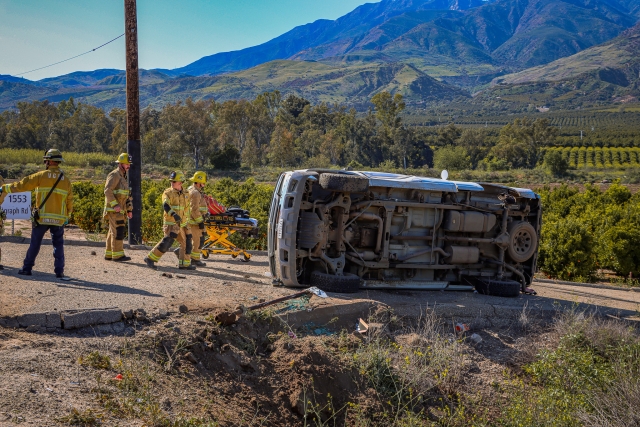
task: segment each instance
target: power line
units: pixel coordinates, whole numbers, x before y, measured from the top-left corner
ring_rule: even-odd
[[[25,72],[17,74],[13,74],[16,76],[20,76],[33,72],[47,68],[79,57],[95,51],[103,47],[124,36],[124,33],[117,37],[99,46],[81,54],[75,56],[55,63],[42,67],[38,68]]]

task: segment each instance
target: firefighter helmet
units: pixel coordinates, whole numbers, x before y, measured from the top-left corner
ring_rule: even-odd
[[[45,154],[43,157],[44,160],[48,160],[58,162],[62,162],[64,161],[61,153],[58,149],[49,149]]]
[[[174,171],[170,173],[169,179],[170,181],[175,182],[183,182],[185,181],[185,177],[183,173],[178,171]]]
[[[201,171],[196,171],[190,181],[197,183],[206,184],[207,178],[207,176],[205,172]]]
[[[125,164],[131,164],[131,157],[126,153],[121,153],[118,157],[116,161],[116,163]]]

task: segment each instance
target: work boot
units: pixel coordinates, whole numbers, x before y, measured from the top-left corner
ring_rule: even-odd
[[[104,257],[105,261],[111,261],[114,259],[110,257],[105,257],[105,259]]]
[[[175,249],[174,248],[173,252],[179,260],[180,255],[179,254],[179,250],[180,248],[179,247]]]
[[[202,261],[198,260],[192,260],[191,265],[194,265],[198,267],[202,267],[206,266],[206,263]]]
[[[188,266],[179,266],[179,269],[184,270],[196,270],[196,267],[194,265],[190,265]]]
[[[147,257],[146,258],[145,256],[144,261],[146,265],[146,266],[152,269],[157,270],[157,267],[154,261]]]
[[[131,259],[131,257],[127,256],[123,256],[119,258],[113,258],[113,261],[121,262],[130,261]]]
[[[72,279],[66,276],[62,273],[56,273],[56,278],[57,278],[64,281],[69,281]]]
[[[0,265],[0,270],[4,270],[4,269],[3,265]]]
[[[32,274],[31,270],[20,269],[18,272],[19,275],[31,276]]]

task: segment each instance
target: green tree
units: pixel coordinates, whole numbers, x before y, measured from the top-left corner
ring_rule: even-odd
[[[465,170],[471,168],[471,160],[466,149],[464,147],[448,146],[439,148],[435,151],[433,160],[435,168],[439,170],[444,169],[455,171],[458,170]]]
[[[544,163],[546,167],[551,173],[554,177],[561,177],[565,175],[568,169],[569,165],[567,161],[563,157],[561,152],[557,151],[551,151],[546,153],[544,159]]]
[[[375,107],[376,117],[381,123],[384,129],[390,131],[391,129],[399,127],[401,123],[400,113],[405,109],[406,105],[401,94],[397,93],[392,96],[389,92],[385,91],[377,94],[371,98],[371,102]]]

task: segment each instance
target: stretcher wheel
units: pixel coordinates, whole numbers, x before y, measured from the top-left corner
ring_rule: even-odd
[[[248,262],[250,261],[250,257],[249,257],[245,255],[242,256],[244,257],[240,260],[243,262]]]
[[[203,251],[202,250],[201,255],[204,259],[208,259],[209,257],[209,252],[207,251]]]
[[[232,256],[231,254],[232,258],[235,258],[233,259],[237,258],[237,254],[232,254]]]

